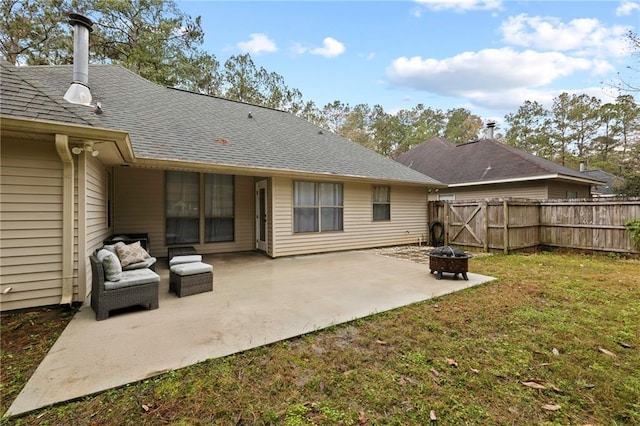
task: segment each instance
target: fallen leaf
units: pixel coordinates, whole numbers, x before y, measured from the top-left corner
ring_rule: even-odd
[[[562,393],[562,391],[554,385],[552,384],[548,384],[549,388],[554,391],[558,393]]]
[[[627,343],[623,342],[616,342],[622,347],[628,349],[633,348],[633,346]]]
[[[439,372],[436,370],[432,368],[431,370],[430,368],[430,372],[436,377],[439,377]]]
[[[430,413],[430,420],[433,422],[437,421],[437,418],[434,410],[431,410]]]
[[[456,368],[458,367],[458,364],[454,359],[446,358],[447,364]]]
[[[148,405],[144,404],[141,405],[141,406],[144,411],[147,412],[151,409],[150,408]]]
[[[609,356],[616,357],[616,354],[604,348],[600,347],[598,347],[599,351]]]
[[[556,411],[560,409],[561,407],[560,405],[556,404],[545,404],[542,408],[549,411]]]
[[[558,356],[560,353],[558,349],[557,348],[553,348],[552,351],[553,355]]]
[[[474,373],[478,374],[480,371],[480,370],[472,368],[469,369]]]
[[[542,390],[547,388],[543,385],[537,382],[533,381],[527,381],[525,382],[521,382],[523,385],[532,388],[536,389],[540,389]]]
[[[367,419],[365,413],[362,411],[360,411],[358,416],[358,420],[360,424],[364,424],[367,423]]]
[[[385,341],[378,339],[377,338],[376,343],[382,345],[386,345],[389,344]]]
[[[590,383],[586,384],[585,383],[585,388],[590,389],[596,388],[595,387],[595,385],[593,384],[588,384]]]

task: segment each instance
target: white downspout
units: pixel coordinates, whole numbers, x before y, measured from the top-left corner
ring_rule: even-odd
[[[74,166],[73,159],[68,145],[69,140],[68,135],[56,134],[55,139],[56,149],[63,165],[63,192],[62,196],[63,208],[62,224],[63,228],[62,237],[62,288],[60,304],[63,305],[71,304],[73,296],[73,289],[74,235]]]

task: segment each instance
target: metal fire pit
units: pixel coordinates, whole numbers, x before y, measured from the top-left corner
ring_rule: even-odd
[[[472,256],[461,250],[448,246],[444,246],[435,249],[429,252],[429,263],[431,274],[437,273],[436,279],[440,280],[445,272],[454,274],[454,279],[457,279],[458,274],[461,274],[464,279],[468,280],[467,271],[468,273],[468,259]]]

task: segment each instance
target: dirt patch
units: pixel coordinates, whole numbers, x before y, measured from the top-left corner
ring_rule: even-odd
[[[406,245],[404,246],[399,246],[380,248],[365,250],[367,252],[397,258],[408,260],[418,263],[425,264],[429,264],[429,252],[436,247],[421,245]],[[476,252],[466,252],[474,257],[490,256],[490,253]]]

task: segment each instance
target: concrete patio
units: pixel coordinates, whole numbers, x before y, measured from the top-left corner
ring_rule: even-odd
[[[491,277],[468,273],[469,281],[449,279],[437,280],[430,273],[427,265],[364,251],[336,253],[271,259],[256,253],[205,256],[204,261],[214,264],[214,291],[180,298],[168,291],[168,272],[165,259],[161,259],[157,271],[161,277],[159,310],[136,310],[114,313],[108,320],[97,322],[90,306],[84,306],[69,324],[4,416],[22,414],[42,407],[92,394],[194,364],[212,358],[221,357],[363,317],[447,294],[490,281]]]

